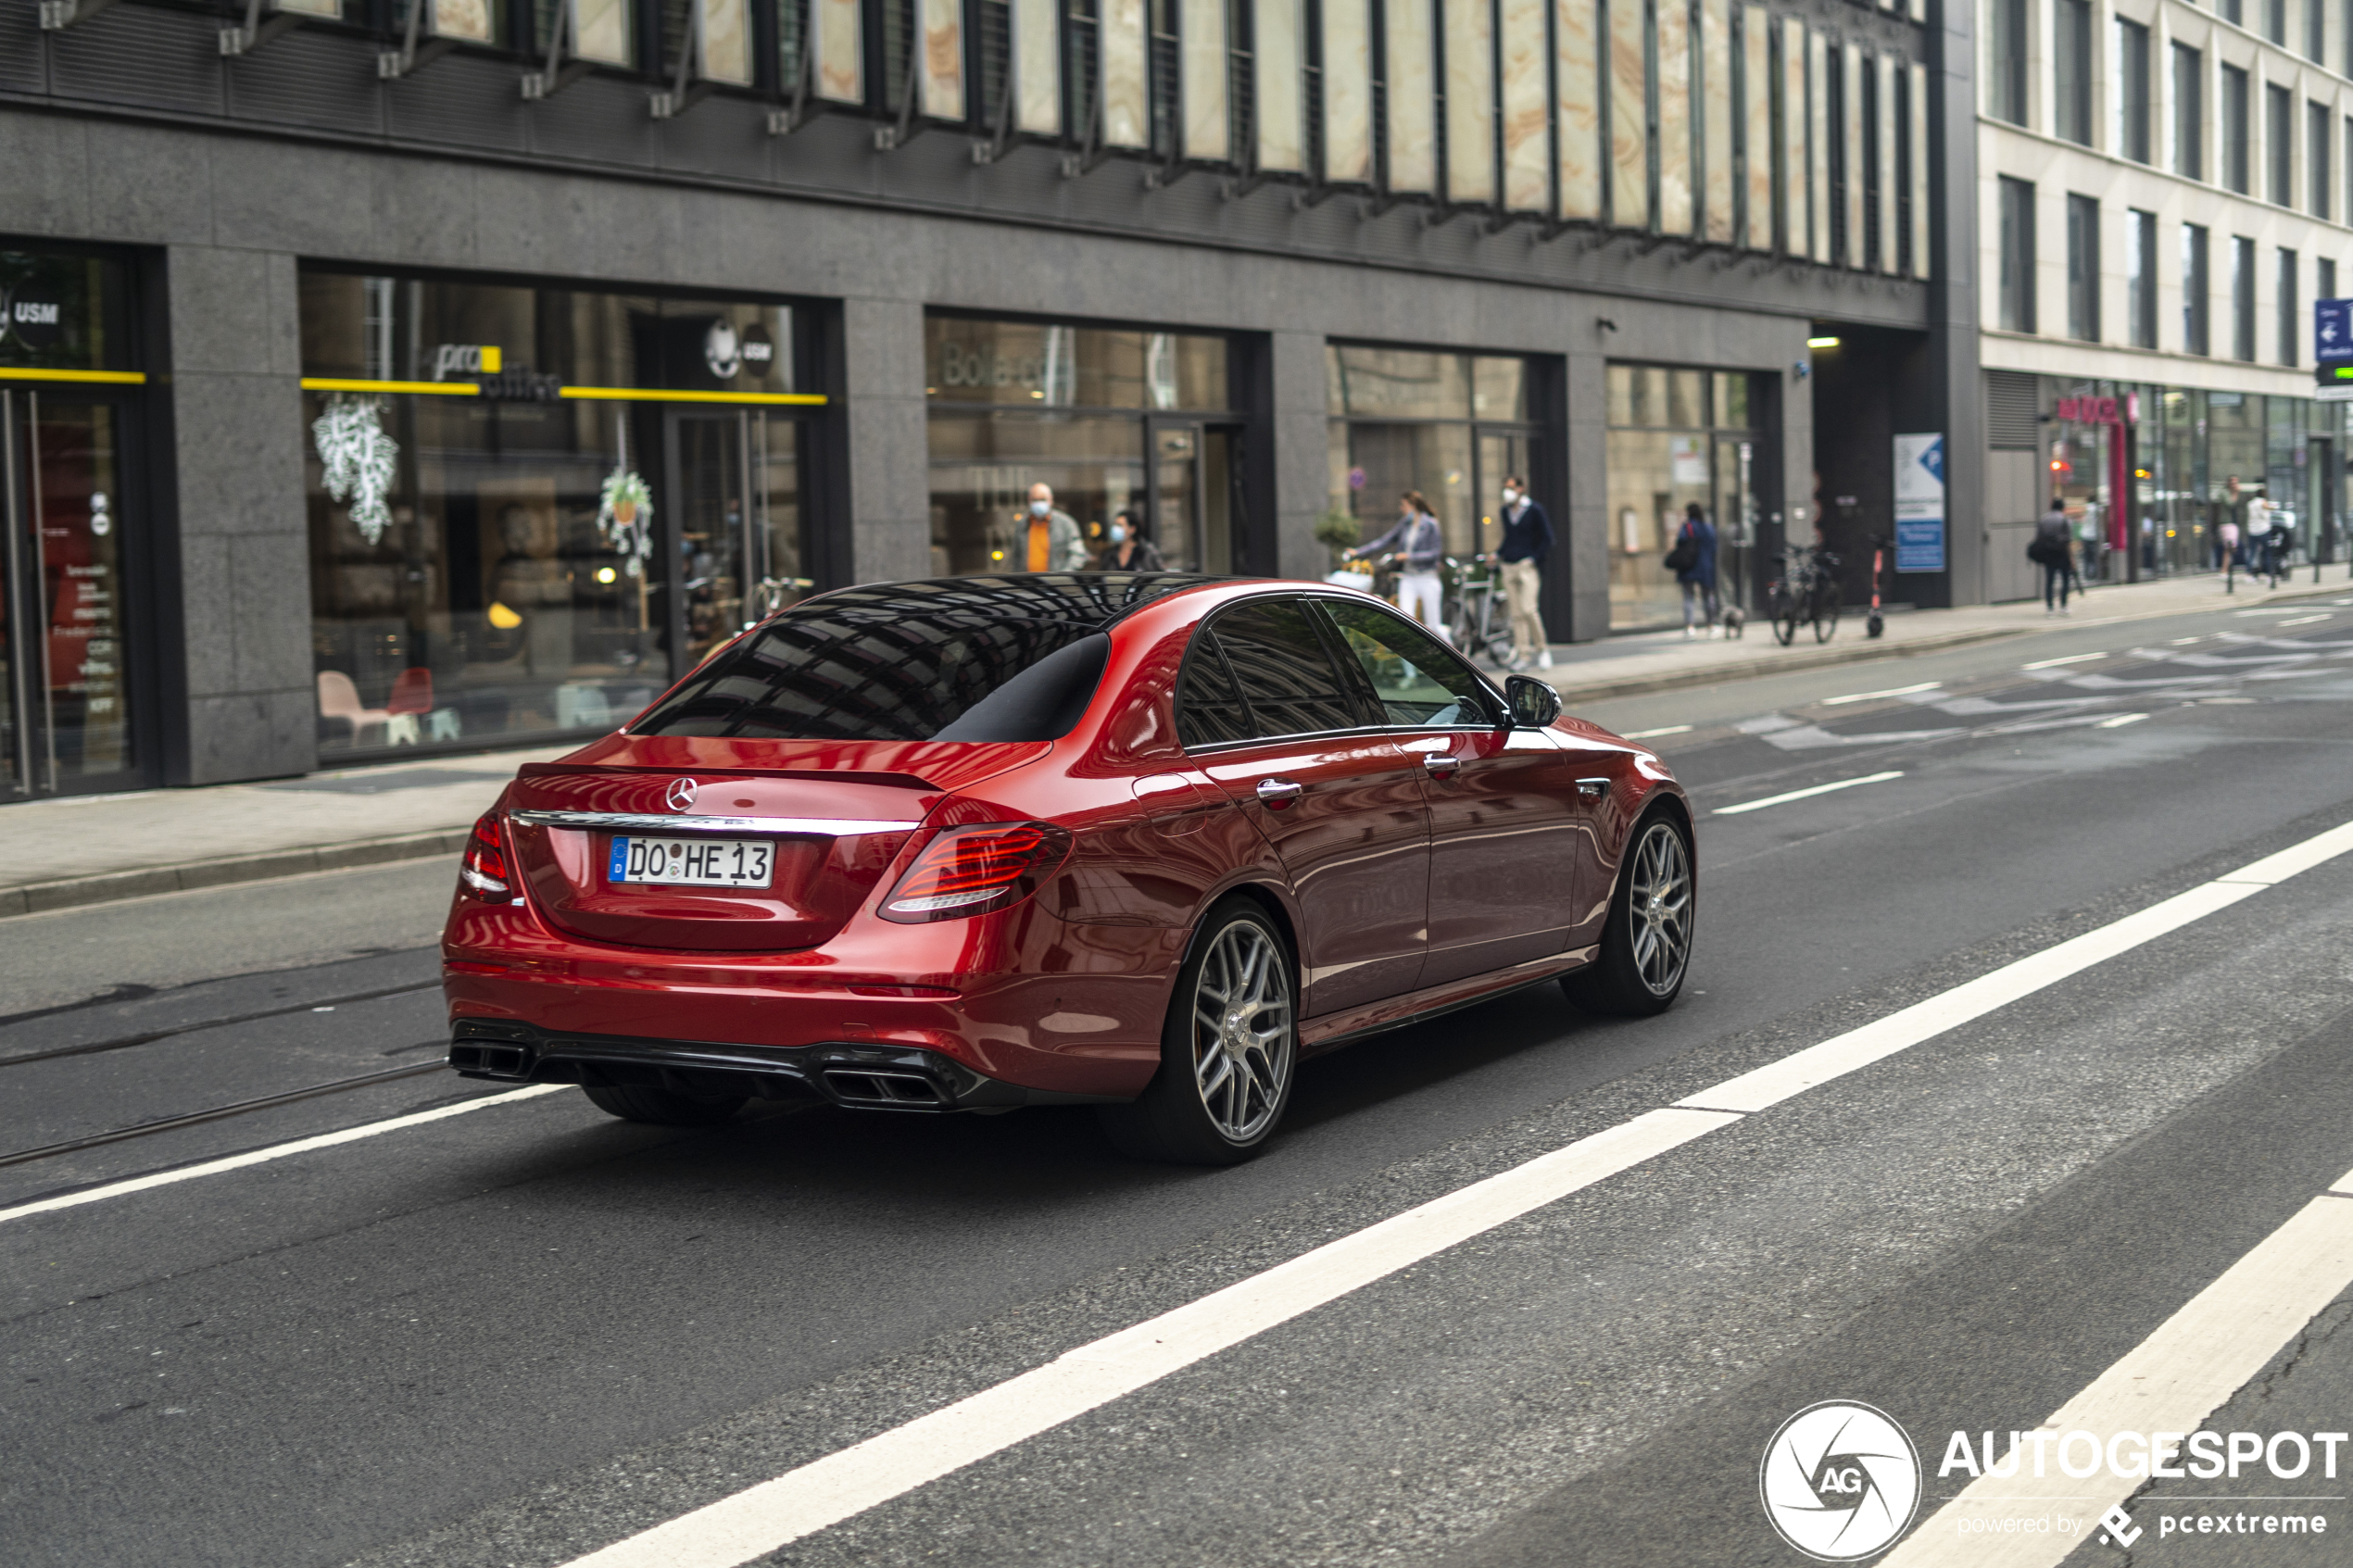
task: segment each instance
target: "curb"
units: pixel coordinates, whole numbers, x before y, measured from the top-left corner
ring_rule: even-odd
[[[471,830],[459,828],[231,857],[0,888],[0,918],[172,892],[215,887],[327,871],[459,854]]]
[[[1977,628],[1895,643],[1869,642],[1787,650],[1777,656],[1764,656],[1746,660],[1573,685],[1554,680],[1566,704],[1690,688],[1869,660],[1914,657],[1981,643],[2031,634],[2030,628]]]

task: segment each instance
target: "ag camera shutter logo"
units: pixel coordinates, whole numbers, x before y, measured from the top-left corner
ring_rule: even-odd
[[[1766,1448],[1759,1473],[1760,1496],[1768,1520],[1789,1546],[1819,1562],[1847,1562],[1873,1556],[1895,1541],[1912,1523],[1921,1495],[1921,1467],[1916,1448],[1898,1423],[1872,1406],[1844,1401],[1825,1401],[1804,1409],[1783,1423]]]

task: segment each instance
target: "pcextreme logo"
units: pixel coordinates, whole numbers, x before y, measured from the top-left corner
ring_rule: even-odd
[[[1872,1406],[1845,1401],[1825,1401],[1806,1408],[1784,1421],[1767,1446],[1759,1472],[1760,1496],[1768,1520],[1789,1546],[1820,1562],[1855,1562],[1882,1551],[1908,1528],[1921,1496],[1921,1464],[1910,1437],[1894,1420]]]

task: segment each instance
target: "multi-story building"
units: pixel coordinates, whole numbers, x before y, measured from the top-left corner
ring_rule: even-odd
[[[2313,302],[2352,288],[2353,175],[2353,8],[2341,0],[2219,0],[2210,9],[2175,0],[1982,0],[1978,238],[1986,390],[1987,593],[1997,599],[2029,592],[2023,532],[2057,494],[2111,543],[2113,575],[2211,566],[2219,524],[2259,493],[2294,513],[2302,558],[2341,556],[2346,405],[2315,398]]]
[[[1691,502],[1720,524],[1730,596],[1754,593],[1776,541],[1822,526],[1858,572],[1892,520],[1894,435],[1947,438],[1944,508],[1974,517],[1979,408],[1970,220],[1943,196],[1973,182],[1971,19],[1833,0],[10,0],[0,11],[0,420],[6,430],[0,797],[295,774],[321,765],[594,734],[771,605],[850,581],[1028,569],[1019,508],[1042,480],[1098,546],[1126,510],[1173,567],[1308,576],[1331,569],[1316,526],[1337,513],[1370,535],[1417,489],[1461,555],[1494,545],[1502,480],[1525,473],[1560,531],[1545,594],[1556,638],[1674,621],[1680,596],[1659,560]],[[1940,604],[1982,592],[1977,530],[1944,529],[1934,495],[1914,501],[1896,597]]]

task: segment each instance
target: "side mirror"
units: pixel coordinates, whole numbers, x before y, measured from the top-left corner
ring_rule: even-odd
[[[1562,709],[1561,698],[1557,690],[1546,683],[1523,674],[1514,674],[1507,678],[1505,688],[1511,728],[1544,728],[1558,718]]]

